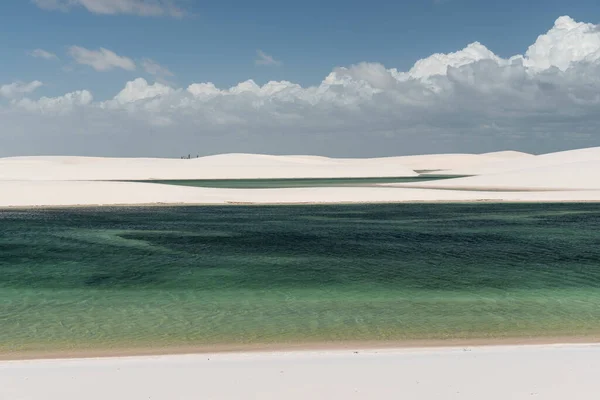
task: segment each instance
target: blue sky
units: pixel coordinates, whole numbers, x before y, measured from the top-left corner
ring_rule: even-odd
[[[500,56],[505,57],[523,53],[539,34],[548,30],[557,16],[564,15],[594,23],[600,21],[600,7],[596,1],[510,0],[499,2],[479,0],[440,0],[371,1],[344,0],[285,2],[272,0],[203,2],[191,0],[178,2],[187,15],[182,18],[158,17],[141,17],[133,15],[97,15],[80,8],[65,12],[44,10],[26,0],[4,0],[0,8],[0,47],[5,50],[0,67],[0,82],[40,80],[47,84],[40,93],[54,95],[82,88],[92,89],[97,98],[107,98],[114,95],[128,79],[141,75],[139,70],[134,72],[115,70],[100,74],[90,68],[74,65],[65,53],[68,47],[74,45],[92,49],[103,47],[133,59],[150,58],[174,72],[173,82],[183,86],[193,82],[210,81],[221,87],[228,87],[250,78],[261,84],[271,80],[288,80],[304,85],[317,85],[335,66],[346,66],[363,61],[379,62],[390,68],[409,69],[415,61],[434,53],[455,51],[474,41],[479,41]],[[47,62],[32,59],[26,51],[41,48],[61,56],[62,62]],[[284,63],[278,67],[257,66],[254,62],[258,48]],[[63,71],[65,65],[73,66],[73,71]]]
[[[600,145],[600,10],[597,0],[532,0],[528,1],[448,0],[363,1],[345,0],[286,2],[272,0],[203,2],[192,0],[3,0],[0,6],[0,155],[62,154],[136,156],[177,156],[191,152],[198,154],[241,152],[343,156],[375,156],[451,152],[482,152],[512,149],[536,153]]]

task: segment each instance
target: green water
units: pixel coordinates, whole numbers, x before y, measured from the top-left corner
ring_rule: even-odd
[[[459,176],[430,175],[413,177],[351,178],[316,178],[312,179],[308,178],[298,179],[226,179],[204,180],[166,180],[138,181],[139,182],[144,182],[197,187],[225,188],[252,189],[275,188],[333,187],[348,186],[352,187],[386,183],[409,183],[454,178]]]
[[[471,204],[238,207],[111,208],[25,211],[0,211],[0,351],[44,350],[259,343],[316,342],[344,340],[384,340],[584,335],[600,334],[600,209],[595,204]]]

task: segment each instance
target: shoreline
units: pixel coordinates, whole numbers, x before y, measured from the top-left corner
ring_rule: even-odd
[[[81,359],[106,359],[139,357],[216,354],[246,354],[269,353],[312,352],[351,351],[355,353],[362,351],[407,350],[485,348],[503,347],[508,346],[514,347],[582,345],[600,345],[600,333],[599,335],[564,337],[526,337],[478,339],[441,339],[394,341],[353,341],[302,343],[248,344],[230,344],[195,346],[181,346],[154,348],[146,347],[124,349],[107,349],[31,351],[4,352],[0,350],[0,362],[12,361],[58,360]]]
[[[261,207],[284,206],[329,206],[370,205],[431,204],[531,204],[593,204],[600,203],[600,199],[594,200],[556,200],[552,199],[546,200],[535,199],[527,200],[476,199],[472,200],[415,200],[383,201],[359,201],[337,202],[240,202],[229,201],[222,203],[209,202],[205,203],[165,203],[161,202],[153,203],[84,204],[50,205],[28,205],[0,206],[0,211],[31,210],[61,210],[68,209],[115,208],[150,208],[173,207],[229,207],[244,206]]]

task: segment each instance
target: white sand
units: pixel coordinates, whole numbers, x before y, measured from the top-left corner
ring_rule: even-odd
[[[527,153],[517,151],[513,151],[509,150],[510,151],[501,151],[491,152],[480,154],[483,156],[498,158],[505,159],[514,159],[521,158],[534,157],[534,155]]]
[[[455,168],[450,170],[445,171],[442,173],[453,175],[487,175],[535,169],[565,165],[576,162],[581,162],[600,161],[600,147],[594,147],[551,153],[537,156],[510,158],[506,158],[503,160],[497,160],[473,166]]]
[[[481,166],[503,162],[507,160],[524,159],[535,156],[525,153],[513,151],[502,151],[498,152],[481,154],[438,154],[407,156],[391,157],[387,159],[391,162],[408,167],[414,170],[431,170],[434,174],[438,171],[451,170],[465,168],[476,168]],[[385,158],[379,160],[386,160]]]
[[[502,400],[540,399],[547,400],[596,400],[600,391],[600,346],[592,345],[524,346],[424,349],[354,351],[216,354],[98,359],[51,360],[0,362],[0,399],[13,400],[95,400],[118,399],[136,400],[259,399],[321,399]]]
[[[600,160],[577,162],[558,165],[534,167],[528,169],[461,178],[416,183],[409,185],[426,188],[435,188],[493,190],[600,190]],[[400,184],[393,184],[390,186],[403,186]]]
[[[479,155],[454,154],[362,159],[335,159],[313,156],[277,156],[238,154],[218,155],[189,160],[171,159],[135,159],[68,157],[20,157],[0,159],[0,207],[95,205],[176,204],[216,204],[239,203],[267,204],[455,201],[512,201],[535,202],[570,201],[600,201],[600,148],[592,148],[535,156],[509,151]],[[481,175],[471,177],[406,184],[392,184],[369,187],[338,187],[267,189],[227,189],[183,187],[145,183],[117,182],[102,182],[101,180],[280,178],[319,177],[395,177],[416,175],[411,168],[433,170],[452,165],[469,165]]]
[[[316,156],[279,156],[248,154],[226,154],[196,158],[188,160],[174,159],[77,157],[20,157],[0,158],[0,180],[110,180],[227,179],[290,178],[380,177],[409,177],[418,175],[413,170],[445,170],[491,164],[508,159],[520,159],[534,157],[525,153],[505,151],[480,155],[474,154],[445,154],[357,159],[339,159]]]
[[[254,155],[250,154],[226,154],[186,160],[176,159],[126,158],[60,157],[24,157],[0,158],[0,180],[147,180],[192,179],[247,179],[270,178],[326,178],[349,177],[409,177],[417,175],[413,170],[400,164],[393,159],[386,158],[357,160],[349,159],[335,159],[323,157]]]
[[[600,190],[592,191],[517,192],[497,192],[376,187],[364,187],[259,189],[240,189],[200,188],[143,183],[76,181],[0,181],[0,207],[50,206],[105,205],[165,204],[222,204],[241,203],[264,204],[337,203],[415,202],[436,201],[521,201],[525,202],[574,201],[593,201],[600,200]]]
[[[503,161],[460,169],[448,170],[440,173],[463,175],[476,175],[471,177],[415,183],[409,185],[403,184],[391,184],[386,186],[448,189],[487,190],[505,191],[518,190],[556,190],[567,191],[600,190],[600,147],[595,147],[527,157],[508,158]]]

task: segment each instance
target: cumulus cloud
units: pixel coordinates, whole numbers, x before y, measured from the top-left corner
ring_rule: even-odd
[[[598,26],[576,22],[568,17],[560,17],[548,32],[540,36],[524,54],[502,59],[480,43],[473,43],[458,51],[447,54],[435,54],[418,62],[408,71],[400,71],[374,62],[336,68],[317,85],[306,87],[287,81],[273,81],[260,85],[250,79],[228,88],[220,88],[210,82],[200,82],[181,88],[158,82],[152,83],[140,78],[127,83],[122,91],[107,101],[93,101],[91,93],[82,91],[55,98],[14,100],[0,109],[5,135],[11,135],[10,147],[2,146],[0,154],[55,153],[58,141],[65,144],[60,154],[176,156],[191,152],[199,154],[226,152],[308,153],[338,156],[366,156],[437,152],[483,152],[510,148],[520,150],[541,152],[600,144],[600,30]]]
[[[38,7],[48,10],[58,10],[67,12],[74,8],[82,8],[92,13],[108,15],[123,14],[128,14],[142,16],[164,16],[181,17],[185,15],[184,11],[180,8],[171,0],[32,0]]]
[[[525,60],[525,65],[538,70],[542,70],[554,67],[564,71],[574,63],[581,62],[596,62],[600,57],[600,37],[598,26],[588,23],[577,22],[567,16],[562,16],[556,20],[554,26],[548,33],[539,36],[534,44],[527,49]]]
[[[257,65],[268,66],[281,66],[282,62],[278,60],[277,60],[272,56],[268,54],[267,54],[261,50],[257,50],[257,59],[255,60],[255,64]]]
[[[0,85],[0,95],[6,98],[13,98],[18,97],[25,94],[31,93],[43,86],[42,82],[36,80],[28,83],[20,82],[14,82],[10,84]]]
[[[66,114],[70,112],[75,108],[92,104],[93,98],[92,94],[86,90],[81,91],[77,91],[65,94],[65,95],[53,98],[43,97],[37,100],[33,100],[26,98],[20,100],[12,103],[14,106],[33,112],[39,112],[42,114]]]
[[[449,67],[458,67],[476,62],[482,60],[492,60],[499,62],[501,59],[479,42],[475,42],[470,44],[462,50],[453,53],[445,54],[436,53],[424,59],[417,61],[408,73],[408,76],[415,78],[424,78],[435,75],[444,75]]]
[[[143,78],[138,78],[133,81],[128,82],[123,90],[116,95],[112,100],[102,103],[102,105],[121,105],[138,102],[139,101],[167,95],[175,91],[170,87],[157,82],[151,85]]]
[[[108,71],[117,68],[132,71],[136,69],[136,65],[132,59],[118,55],[112,51],[101,47],[99,50],[91,50],[77,46],[71,46],[69,49],[69,54],[78,64],[87,65],[98,71]]]
[[[58,56],[55,54],[42,49],[36,49],[28,53],[31,56],[35,58],[40,58],[48,60],[58,60]]]

